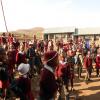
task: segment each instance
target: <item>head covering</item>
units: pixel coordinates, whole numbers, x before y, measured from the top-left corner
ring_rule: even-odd
[[[55,60],[55,59],[58,55],[59,54],[55,51],[49,51],[44,54],[44,60],[45,58],[46,62],[50,62],[51,60]]]
[[[21,75],[24,75],[28,73],[30,68],[30,66],[31,65],[22,63],[18,66],[18,70]]]
[[[56,67],[58,58],[58,53],[55,51],[49,51],[44,54],[44,59],[47,65],[54,67]]]
[[[29,41],[29,45],[33,45],[32,41]]]

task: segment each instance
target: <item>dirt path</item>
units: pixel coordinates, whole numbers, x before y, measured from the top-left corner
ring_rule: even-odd
[[[85,73],[82,74],[82,77],[84,77],[79,80],[76,76],[74,86],[75,91],[74,92],[70,94],[70,98],[73,97],[77,96],[76,97],[76,99],[69,99],[72,100],[100,100],[100,77],[96,77],[95,74],[97,73],[93,72],[92,75],[92,79],[91,77],[92,81],[90,82],[87,83],[89,84],[85,83],[84,79]],[[38,79],[37,78],[32,80],[35,81],[32,83],[35,83],[32,90],[36,90],[34,92],[35,97],[39,96],[38,95],[38,90],[40,89],[36,87],[38,87],[38,82],[37,81]]]
[[[79,81],[77,78],[75,83],[74,86],[75,84],[75,90],[78,92],[76,92],[78,96],[78,100],[100,100],[100,77],[96,77],[95,74],[97,73],[93,72],[92,75],[92,79],[91,77],[92,81],[90,83],[89,81],[87,85],[84,81],[84,72],[83,74],[83,78]]]

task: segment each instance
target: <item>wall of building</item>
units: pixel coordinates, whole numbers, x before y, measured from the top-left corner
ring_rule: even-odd
[[[64,43],[65,42],[69,39],[72,39],[73,37],[73,33],[72,32],[70,33],[66,32],[68,33],[56,33],[46,34],[44,35],[44,39],[46,39],[50,40],[51,39],[55,42],[58,40],[63,39]]]

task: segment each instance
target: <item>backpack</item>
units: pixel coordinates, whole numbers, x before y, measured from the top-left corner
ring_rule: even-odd
[[[0,65],[0,80],[3,81],[7,81],[8,79],[8,74],[7,69],[7,65],[3,63],[3,64]]]

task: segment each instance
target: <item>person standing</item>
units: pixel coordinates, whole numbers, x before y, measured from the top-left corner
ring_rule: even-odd
[[[33,75],[34,75],[34,63],[36,54],[35,51],[35,47],[34,49],[33,44],[30,40],[29,45],[29,47],[26,53],[26,57],[30,66],[30,74]]]
[[[68,50],[67,53],[67,59],[66,57],[67,61],[67,65],[66,63],[67,71],[67,75],[68,81],[66,86],[67,88],[67,90],[69,90],[68,87],[70,81],[71,85],[71,91],[74,91],[74,65],[75,65],[74,52],[72,50]]]
[[[77,72],[79,80],[81,77],[83,64],[83,60],[82,53],[80,53],[79,49],[77,49],[76,56],[76,60]]]
[[[90,81],[92,70],[92,59],[90,51],[88,49],[86,56],[84,58],[84,67],[86,68],[86,72],[85,81]]]
[[[21,63],[18,67],[17,71],[18,69],[18,76],[20,77],[17,78],[11,83],[10,88],[14,93],[16,96],[17,97],[21,99],[19,100],[34,100],[34,96],[33,96],[32,92],[31,88],[32,90],[31,85],[31,80],[28,75],[29,75],[30,65],[28,64]]]
[[[99,73],[100,65],[100,47],[97,52],[96,59],[96,76],[99,77]]]
[[[0,97],[1,97],[5,100],[7,95],[6,92],[7,94],[7,89],[9,86],[9,78],[8,71],[8,67],[7,58],[6,60],[7,56],[6,53],[4,49],[5,48],[0,47]]]
[[[41,70],[40,77],[40,100],[54,100],[55,97],[57,92],[58,88],[55,77],[54,73],[55,75],[55,70],[59,63],[58,60],[58,53],[55,51],[49,51],[44,54],[45,63],[43,69]]]
[[[18,67],[21,63],[27,63],[26,58],[26,54],[24,48],[24,46],[22,45],[20,45],[20,48],[17,54],[16,55],[16,63]]]

